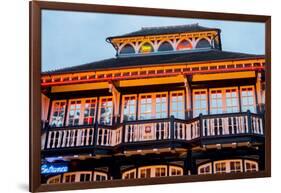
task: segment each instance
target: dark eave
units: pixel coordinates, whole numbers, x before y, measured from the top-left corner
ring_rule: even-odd
[[[210,28],[201,26],[196,23],[195,24],[183,25],[168,26],[154,27],[144,27],[137,31],[136,31],[129,33],[123,35],[117,36],[108,37],[107,40],[109,40],[117,38],[124,38],[129,37],[144,36],[157,35],[170,34],[189,33],[193,32],[210,31],[220,31],[220,29],[216,28]]]
[[[126,57],[119,57],[107,59],[90,63],[60,69],[51,71],[47,71],[42,73],[43,75],[47,75],[67,73],[84,72],[90,71],[107,70],[119,69],[126,68],[141,67],[154,66],[166,64],[193,63],[205,62],[222,61],[240,60],[253,59],[263,59],[265,55],[259,55],[240,53],[234,52],[222,51],[214,49],[208,49],[210,50],[205,50],[193,52],[185,52],[164,54],[148,55],[142,55]]]

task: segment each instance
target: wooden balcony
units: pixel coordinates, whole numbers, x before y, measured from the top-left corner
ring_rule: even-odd
[[[247,140],[252,141],[256,138],[262,139],[264,134],[264,122],[263,115],[247,112],[243,113],[237,113],[213,115],[200,115],[199,117],[189,120],[180,120],[173,117],[161,119],[134,121],[123,123],[112,126],[105,126],[96,124],[91,126],[81,126],[62,128],[48,128],[47,132],[45,145],[43,149],[43,154],[47,152],[48,155],[52,155],[52,152],[57,151],[57,155],[64,152],[71,154],[87,153],[91,153],[99,151],[121,152],[128,147],[131,149],[136,149],[162,147],[168,147],[172,144],[182,144],[186,147],[189,145],[193,146],[197,145],[227,143],[234,143]]]

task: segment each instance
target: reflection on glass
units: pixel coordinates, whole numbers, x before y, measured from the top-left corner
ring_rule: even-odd
[[[103,98],[101,99],[100,112],[100,123],[106,125],[111,125],[112,121],[112,117],[113,107],[112,98]]]
[[[193,101],[194,106],[193,109],[193,117],[197,117],[201,112],[204,116],[205,113],[206,115],[208,111],[207,106],[207,91],[203,90],[204,91],[196,91],[194,92]]]
[[[161,51],[159,52],[164,51],[169,51],[173,50],[173,48],[171,44],[172,43],[170,43],[166,41],[162,43],[161,44],[158,49],[158,51]]]
[[[242,111],[245,112],[249,110],[254,113],[256,112],[254,98],[254,92],[253,87],[245,87],[241,89],[241,97]]]
[[[178,50],[187,50],[192,49],[192,45],[189,41],[185,40],[183,40],[178,44],[177,49]]]
[[[69,112],[68,121],[68,125],[72,126],[75,125],[79,125],[79,121],[81,109],[81,100],[77,100],[75,101],[71,101],[70,103],[69,110],[70,108]]]
[[[140,107],[141,105],[140,111],[141,109],[140,114],[140,120],[151,119],[152,117],[152,95],[143,95],[142,97],[141,95],[140,104],[141,102]]]
[[[167,98],[166,94],[157,94],[156,97],[156,118],[166,118],[167,116],[167,101],[166,97]]]
[[[238,112],[239,110],[238,102],[238,98],[237,89],[227,89],[226,92],[226,111],[227,113],[231,113]]]
[[[171,96],[171,116],[172,114],[175,118],[184,119],[184,97],[183,92],[178,92],[176,93],[172,93]]]
[[[136,119],[136,97],[134,96],[126,96],[123,100],[123,120],[126,121],[132,121]]]
[[[211,109],[211,114],[218,114],[223,113],[222,97],[222,91],[220,90],[214,90],[212,91],[211,92],[211,104],[210,111]]]
[[[63,125],[65,111],[66,103],[65,101],[55,101],[53,104],[53,113],[51,119],[50,125],[53,127],[62,127]]]
[[[84,117],[83,124],[85,125],[89,125],[93,124],[95,119],[96,105],[96,99],[87,99],[85,102]]]

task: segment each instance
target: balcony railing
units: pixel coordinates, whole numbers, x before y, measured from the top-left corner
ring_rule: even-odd
[[[172,141],[185,141],[187,142],[198,139],[207,139],[212,137],[216,137],[250,135],[258,135],[262,136],[264,133],[264,128],[263,117],[264,116],[248,112],[246,113],[237,113],[214,115],[201,115],[195,119],[187,120],[180,120],[173,117],[162,119],[136,121],[128,122],[113,126],[103,126],[98,124],[91,126],[82,126],[70,128],[52,128],[47,131],[46,143],[44,149],[67,148],[76,147],[89,147],[93,146],[100,147],[114,147],[123,144],[171,140]]]

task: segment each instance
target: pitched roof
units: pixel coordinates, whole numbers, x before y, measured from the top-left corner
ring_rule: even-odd
[[[220,29],[216,28],[210,28],[201,26],[197,23],[194,24],[184,25],[167,26],[155,27],[142,27],[140,30],[129,33],[123,35],[117,36],[108,37],[107,39],[109,40],[115,38],[129,37],[138,36],[156,35],[165,34],[183,33],[188,32],[196,32],[213,30],[220,31]]]
[[[80,72],[101,70],[105,70],[125,68],[133,67],[150,66],[154,66],[166,64],[175,64],[185,62],[189,62],[191,63],[196,62],[213,61],[230,60],[249,59],[253,59],[264,58],[264,55],[257,55],[241,53],[232,52],[224,51],[214,49],[211,49],[198,52],[183,52],[179,53],[175,52],[167,54],[149,55],[136,56],[126,57],[121,57],[111,58],[103,60],[75,66],[60,69],[51,71],[43,72],[43,74],[56,74],[67,73]]]

